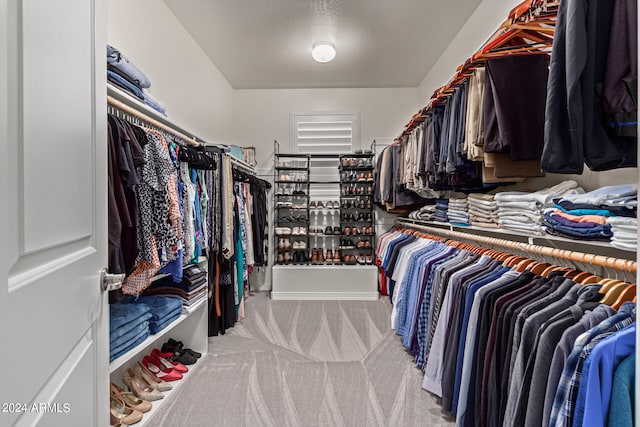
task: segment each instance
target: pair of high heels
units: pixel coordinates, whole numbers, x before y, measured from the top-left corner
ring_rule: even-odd
[[[112,425],[129,425],[134,424],[140,421],[144,412],[148,412],[152,408],[152,404],[148,401],[140,398],[130,391],[126,391],[115,384],[111,382],[110,387],[110,420]]]
[[[181,363],[173,360],[172,359],[173,354],[169,353],[164,353],[157,349],[154,349],[149,356],[145,356],[142,361],[142,364],[154,375],[158,378],[164,381],[174,381],[182,379],[184,373],[188,372],[188,368]]]
[[[128,369],[123,376],[123,381],[127,386],[138,398],[150,401],[162,399],[164,395],[160,389],[168,390],[168,388],[157,378],[151,373],[145,372],[144,367],[137,363],[134,369]]]

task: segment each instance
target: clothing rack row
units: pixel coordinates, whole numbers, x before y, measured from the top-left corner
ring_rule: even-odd
[[[511,10],[507,18],[489,38],[475,53],[456,69],[455,73],[447,83],[434,91],[427,105],[412,116],[397,139],[410,134],[412,130],[426,119],[428,111],[436,105],[455,93],[455,88],[471,77],[475,68],[482,66],[490,58],[505,56],[523,55],[545,53],[550,54],[552,46],[559,4],[559,0],[525,0]]]
[[[437,236],[476,242],[489,245],[496,246],[523,253],[540,255],[579,263],[594,266],[617,270],[635,275],[637,271],[637,262],[635,261],[609,257],[605,256],[561,249],[556,248],[513,241],[457,231],[446,230],[434,227],[419,225],[399,219],[394,223],[403,228],[412,229],[425,232]]]
[[[162,122],[115,98],[114,96],[108,95],[107,102],[109,106],[137,120],[139,120],[159,129],[171,134],[183,140],[188,144],[195,147],[215,147],[220,148],[218,145],[207,143],[203,141],[197,141],[194,137],[190,137],[180,130],[176,130],[176,126],[170,126]],[[250,175],[257,175],[254,167],[241,160],[229,155],[233,167],[242,171]],[[116,94],[115,89],[112,93]],[[113,90],[109,88],[110,93]]]
[[[113,107],[128,115],[173,135],[183,140],[190,145],[195,146],[200,146],[201,143],[179,131],[147,115],[117,99],[109,95],[107,95],[107,104]]]

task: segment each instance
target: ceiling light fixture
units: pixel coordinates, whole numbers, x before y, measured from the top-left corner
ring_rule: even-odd
[[[326,63],[331,61],[336,57],[336,52],[334,44],[330,42],[322,41],[324,42],[318,42],[313,44],[312,51],[312,56],[315,61],[322,63]]]

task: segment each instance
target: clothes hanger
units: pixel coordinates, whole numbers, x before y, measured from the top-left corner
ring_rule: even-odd
[[[532,265],[529,269],[532,273],[537,275],[541,275],[542,273],[546,268],[552,266],[548,263],[543,262],[541,263],[536,263]]]
[[[517,264],[516,269],[515,271],[521,273],[525,271],[529,265],[530,265],[536,262],[535,260],[531,259],[525,259]]]
[[[601,277],[593,275],[592,275],[588,277],[579,282],[579,283],[583,285],[599,283],[597,282],[602,279],[601,278]]]
[[[615,302],[610,306],[616,310],[619,310],[622,305],[626,302],[630,301],[635,300],[636,294],[636,284],[629,284],[620,294]]]
[[[600,303],[609,305],[611,306],[628,286],[628,284],[624,283],[620,283],[611,288],[607,292],[601,300]]]

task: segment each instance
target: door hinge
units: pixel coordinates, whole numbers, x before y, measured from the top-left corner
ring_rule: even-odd
[[[101,277],[100,284],[102,291],[111,291],[119,289],[122,287],[122,282],[125,278],[125,274],[109,274],[107,268],[103,268],[101,272]]]

